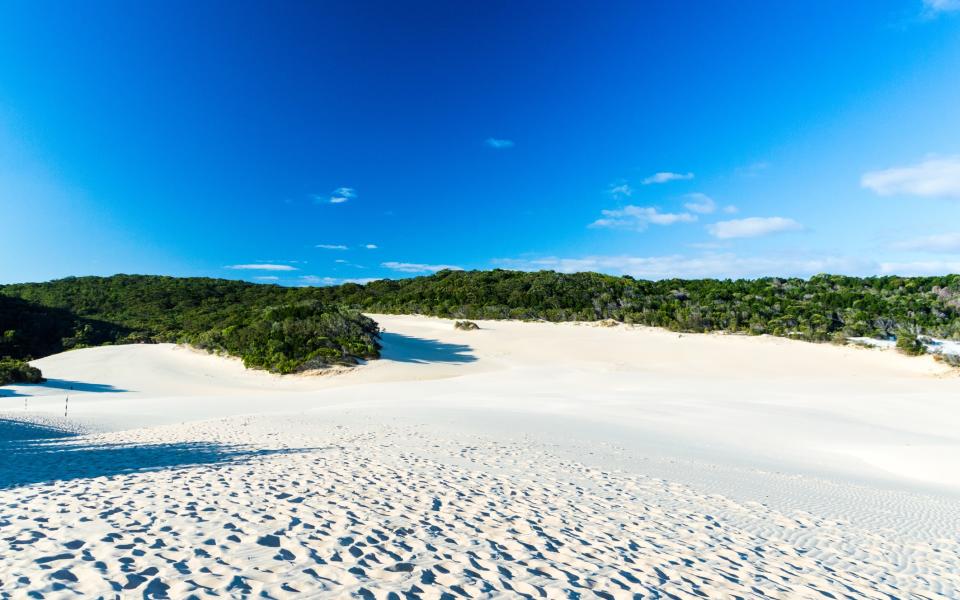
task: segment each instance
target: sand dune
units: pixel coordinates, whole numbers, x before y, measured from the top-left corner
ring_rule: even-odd
[[[956,597],[960,582],[960,399],[960,377],[929,358],[908,359],[891,352],[722,335],[685,335],[644,328],[480,321],[481,331],[455,331],[450,321],[418,317],[374,316],[386,329],[384,359],[338,375],[281,377],[245,370],[238,362],[169,345],[109,347],[70,352],[36,361],[51,381],[47,386],[14,386],[0,390],[0,506],[0,593],[62,595],[333,597],[746,597],[847,598]]]

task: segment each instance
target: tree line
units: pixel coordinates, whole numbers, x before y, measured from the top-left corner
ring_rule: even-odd
[[[858,336],[886,338],[925,335],[960,340],[960,274],[935,277],[855,277],[820,275],[809,278],[709,279],[651,281],[593,273],[490,271],[442,271],[430,276],[327,287],[294,288],[218,279],[128,275],[105,277],[74,277],[48,282],[0,286],[0,356],[26,360],[74,348],[106,344],[157,342],[183,343],[240,357],[247,366],[285,373],[379,357],[378,325],[360,312],[421,314],[462,319],[511,319],[561,321],[610,319],[686,332],[722,331],[745,334],[768,334],[812,341],[836,341]]]
[[[374,321],[337,303],[329,303],[296,289],[206,278],[181,278],[154,276],[117,275],[110,277],[74,277],[43,283],[0,286],[0,357],[36,358],[70,349],[109,344],[175,342],[240,357],[246,366],[286,373],[379,357],[378,328]]]
[[[790,278],[665,280],[653,281],[591,273],[492,271],[445,271],[426,277],[376,281],[363,286],[353,284],[317,289],[321,298],[369,312],[423,314],[463,319],[513,319],[561,321],[610,319],[686,332],[722,331],[747,334],[767,334],[813,341],[827,341],[858,336],[889,338],[902,332],[960,340],[960,274],[937,277],[851,277],[823,274],[806,279]]]

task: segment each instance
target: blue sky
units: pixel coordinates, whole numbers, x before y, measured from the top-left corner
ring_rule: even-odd
[[[9,2],[0,7],[0,282],[37,281],[71,275],[137,273],[224,277],[302,285],[427,274],[443,267],[590,270],[648,278],[960,272],[960,0],[743,2],[466,3],[314,2]]]

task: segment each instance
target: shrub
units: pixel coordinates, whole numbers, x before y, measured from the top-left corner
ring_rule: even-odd
[[[0,359],[0,385],[5,385],[13,383],[39,383],[43,381],[42,374],[40,370],[23,361],[9,358]]]
[[[474,330],[478,330],[479,326],[475,323],[471,321],[462,320],[460,321],[456,321],[454,325],[455,329],[463,330],[467,331]]]
[[[897,350],[904,354],[912,356],[917,356],[925,353],[925,348],[917,336],[906,332],[902,332],[897,336],[896,343]]]

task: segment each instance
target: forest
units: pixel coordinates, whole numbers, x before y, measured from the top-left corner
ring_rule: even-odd
[[[130,275],[103,277],[74,277],[48,282],[0,286],[0,358],[31,359],[71,349],[105,344],[177,342],[240,357],[248,367],[286,373],[379,357],[378,325],[361,312],[420,314],[462,319],[512,319],[558,321],[588,321],[609,319],[685,332],[721,331],[752,335],[767,334],[817,342],[838,341],[857,336],[910,339],[923,335],[960,340],[960,274],[936,277],[855,277],[820,275],[809,278],[763,278],[750,280],[678,279],[651,281],[593,273],[491,271],[442,271],[430,276],[327,287],[286,287],[220,279]]]
[[[42,283],[0,286],[0,357],[19,359],[36,358],[71,349],[110,344],[171,342],[188,344],[214,352],[221,352],[241,358],[247,367],[287,373],[339,364],[354,364],[359,360],[379,357],[378,326],[371,319],[337,304],[327,304],[296,289],[217,279],[118,275],[110,277],[77,277]]]
[[[789,278],[765,278],[749,280],[677,279],[650,281],[592,273],[492,271],[443,271],[431,276],[397,280],[380,280],[361,286],[352,284],[318,289],[313,292],[326,301],[340,303],[367,312],[423,314],[463,319],[512,319],[562,321],[610,319],[686,332],[722,331],[746,334],[767,334],[813,341],[831,341],[858,336],[889,338],[900,333],[960,339],[960,274],[937,277],[855,277],[820,275],[807,279]]]

